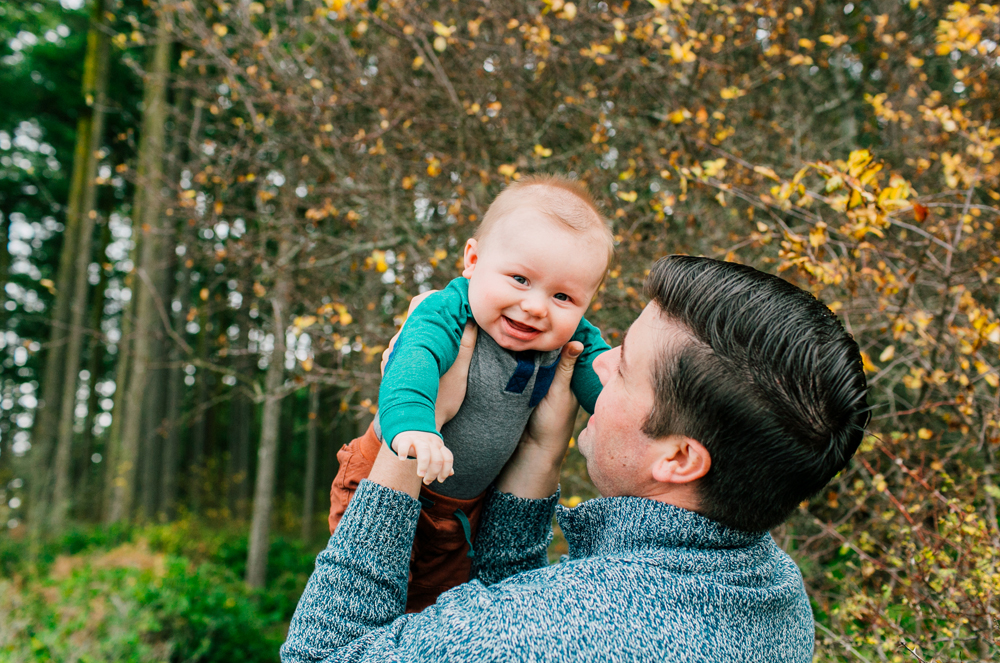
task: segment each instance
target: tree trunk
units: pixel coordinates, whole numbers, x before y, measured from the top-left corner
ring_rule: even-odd
[[[8,312],[6,308],[6,285],[9,278],[10,260],[8,232],[8,228],[10,224],[9,216],[5,215],[0,219],[0,329],[6,329],[6,321],[8,316]]]
[[[168,358],[169,367],[167,371],[166,388],[166,406],[164,416],[164,425],[166,429],[163,450],[163,471],[161,477],[159,512],[165,515],[167,519],[172,519],[176,512],[177,490],[177,478],[181,454],[179,421],[183,396],[183,357],[176,343],[171,343]],[[189,258],[182,258],[174,286],[175,298],[180,304],[177,310],[173,311],[171,323],[177,333],[182,333],[190,298],[190,277],[193,261]],[[183,239],[181,244],[187,248],[193,246],[194,238],[193,227],[183,219],[179,231]]]
[[[191,425],[191,445],[189,497],[191,509],[195,512],[200,512],[203,505],[203,489],[207,481],[207,470],[205,461],[206,431],[208,412],[205,406],[209,398],[209,371],[202,366],[207,359],[209,338],[207,306],[207,302],[200,308],[197,356],[202,365],[198,367],[196,374],[195,397],[195,416]]]
[[[312,383],[309,389],[309,408],[307,424],[307,449],[304,484],[302,526],[301,536],[304,542],[309,542],[312,534],[312,525],[314,510],[317,461],[317,422],[319,398],[319,389],[317,383]]]
[[[283,264],[291,243],[286,239],[282,239],[279,246],[274,284],[270,299],[273,313],[272,332],[274,336],[274,346],[268,367],[265,383],[265,395],[253,506],[253,513],[249,544],[246,581],[252,588],[261,588],[265,585],[269,544],[269,528],[272,509],[280,423],[281,398],[279,394],[284,378],[286,316],[291,286],[290,266]]]
[[[243,387],[237,387],[230,403],[229,430],[229,454],[227,471],[229,488],[228,505],[230,512],[240,519],[245,518],[249,497],[249,453],[251,422],[253,411],[253,406]],[[251,320],[249,314],[251,286],[248,282],[243,289],[245,297],[237,317],[239,334],[236,345],[238,353],[233,364],[237,374],[244,379],[249,377],[253,369],[248,351]]]
[[[86,154],[82,164],[83,180],[76,258],[71,309],[65,354],[57,440],[54,467],[54,484],[50,525],[53,532],[63,529],[71,501],[72,477],[71,461],[77,385],[84,334],[84,319],[88,302],[88,271],[91,260],[91,247],[96,217],[96,193],[97,155],[103,141],[105,111],[107,102],[109,38],[103,26],[106,21],[103,0],[95,0],[88,39],[88,50],[84,68],[83,92],[91,111]]]
[[[100,505],[90,488],[96,469],[91,459],[95,449],[93,428],[95,416],[99,406],[100,396],[96,387],[104,365],[105,353],[105,344],[101,331],[106,288],[108,280],[106,271],[101,267],[98,285],[95,287],[93,300],[90,305],[91,318],[90,323],[91,332],[89,354],[88,371],[91,376],[86,415],[84,422],[83,437],[79,452],[75,455],[77,468],[74,492],[78,500],[82,499],[86,500],[81,511],[86,514],[96,516],[96,512]],[[98,256],[99,265],[111,240],[110,226],[105,222],[102,232],[102,238]]]
[[[168,343],[166,376],[165,381],[164,435],[159,497],[157,512],[168,520],[172,520],[176,513],[178,467],[181,454],[179,420],[183,398],[182,349],[171,339]],[[175,228],[174,237],[184,249],[184,254],[178,257],[176,244],[170,257],[176,261],[170,272],[172,278],[168,280],[173,299],[180,305],[171,314],[171,324],[176,333],[182,334],[189,301],[190,287],[190,272],[194,261],[189,257],[184,257],[195,240],[194,226],[182,217]],[[176,104],[178,110],[177,127],[173,140],[172,161],[170,168],[170,181],[175,184],[179,179],[181,160],[189,155],[189,145],[194,142],[200,123],[201,105],[195,106],[193,118],[187,123],[188,133],[186,140],[181,129],[192,107],[189,90],[182,89]]]
[[[151,354],[154,350],[152,340],[158,314],[156,307],[161,294],[156,292],[152,276],[163,262],[161,237],[163,224],[160,212],[166,111],[166,94],[171,46],[167,13],[162,8],[157,21],[155,43],[144,90],[143,143],[140,149],[137,189],[137,198],[141,194],[141,206],[133,216],[134,233],[142,232],[140,261],[135,282],[135,310],[133,352],[128,379],[128,393],[125,399],[122,426],[120,457],[113,486],[113,495],[108,516],[110,523],[131,518],[136,491],[135,484],[140,447],[140,433],[143,416],[142,405],[148,382]]]
[[[121,315],[121,334],[117,345],[116,388],[114,394],[112,413],[112,422],[105,439],[105,479],[103,488],[102,505],[103,520],[107,523],[113,522],[111,517],[114,510],[112,506],[117,489],[121,481],[120,477],[122,469],[119,462],[122,457],[121,444],[121,434],[128,391],[128,383],[131,367],[132,300],[126,303]],[[134,292],[134,274],[129,274],[124,281],[124,285]],[[138,255],[136,243],[131,252],[134,258]]]

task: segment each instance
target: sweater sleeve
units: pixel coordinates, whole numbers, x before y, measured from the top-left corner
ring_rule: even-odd
[[[427,297],[408,318],[400,333],[386,367],[379,391],[378,414],[382,437],[390,447],[395,436],[404,431],[421,431],[440,435],[435,426],[435,405],[440,377],[449,369],[457,356],[465,324],[471,315],[468,304],[468,280],[460,277],[455,279],[444,289]]]
[[[495,653],[501,660],[542,659],[546,651],[531,651],[531,643],[511,639],[510,621],[519,617],[516,606],[532,600],[554,609],[562,603],[544,598],[534,583],[525,588],[503,583],[488,587],[475,579],[443,594],[436,604],[418,614],[404,614],[410,553],[420,509],[418,502],[405,494],[363,479],[328,547],[317,557],[315,569],[298,604],[280,653],[282,663],[312,663],[320,661],[397,661],[460,660],[474,647]],[[551,537],[551,522],[557,496],[542,500],[525,500],[494,492],[476,541],[483,554],[499,554],[501,545],[514,545],[520,550],[535,551]],[[507,577],[516,569],[500,562],[491,567]],[[529,522],[511,519],[526,516]]]
[[[548,563],[547,548],[552,539],[552,521],[558,499],[559,492],[546,499],[524,499],[494,489],[490,491],[476,538],[476,551],[471,576],[486,585],[498,583],[520,572],[545,567]]]
[[[602,390],[602,385],[593,368],[593,362],[596,357],[611,348],[604,340],[599,330],[583,317],[577,330],[571,340],[583,342],[584,349],[576,363],[570,387],[580,403],[589,414],[593,414],[596,401]]]

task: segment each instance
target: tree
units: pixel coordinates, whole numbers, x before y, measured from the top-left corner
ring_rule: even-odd
[[[97,217],[96,200],[96,182],[98,154],[104,139],[104,119],[108,102],[107,98],[110,40],[107,29],[104,0],[94,0],[83,86],[83,93],[88,105],[93,109],[87,122],[85,156],[78,164],[82,169],[79,208],[79,234],[76,248],[76,265],[72,278],[73,290],[62,381],[63,385],[54,468],[55,475],[52,501],[51,528],[56,531],[62,530],[70,506],[72,486],[72,448],[77,384],[84,333],[84,323],[88,301],[88,270],[91,263],[91,242]]]
[[[317,445],[317,422],[319,402],[319,391],[318,384],[312,383],[309,388],[307,431],[307,450],[305,470],[305,478],[303,492],[302,537],[303,541],[311,540],[316,487],[317,459],[318,454]]]
[[[289,262],[294,254],[291,241],[287,239],[280,239],[273,274],[274,282],[272,292],[269,298],[272,311],[272,332],[274,340],[266,376],[261,437],[258,453],[257,466],[247,564],[246,581],[251,587],[260,588],[264,586],[266,578],[270,524],[279,442],[278,438],[282,399],[279,391],[284,380],[284,364],[287,311],[291,294],[291,266]]]
[[[161,6],[157,16],[157,25],[145,90],[143,123],[134,214],[135,228],[143,233],[140,243],[141,253],[135,285],[135,313],[131,364],[127,380],[127,394],[122,386],[124,401],[120,448],[108,520],[113,522],[131,518],[136,491],[135,479],[139,460],[141,427],[143,416],[143,404],[153,346],[152,337],[163,299],[150,275],[156,273],[164,259],[162,252],[163,223],[161,214],[167,80],[169,73],[171,44],[168,8]]]

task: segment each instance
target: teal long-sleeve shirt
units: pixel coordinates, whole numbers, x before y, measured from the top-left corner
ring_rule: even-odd
[[[381,436],[390,445],[395,436],[404,431],[421,431],[440,435],[435,426],[435,405],[440,377],[451,367],[457,355],[466,322],[472,317],[468,295],[469,281],[460,277],[451,281],[446,288],[427,297],[409,317],[400,334],[385,370],[379,393],[379,423]],[[584,409],[591,413],[602,386],[592,366],[595,356],[611,348],[601,337],[600,331],[584,318],[580,323],[571,340],[580,341],[585,348],[576,363],[571,387]],[[532,408],[547,388],[545,369],[554,372],[554,364],[536,370],[544,377],[535,376],[534,383],[540,394],[530,399]],[[512,376],[495,375],[496,391],[502,392]],[[522,357],[517,357],[519,363],[525,362]],[[556,351],[554,361],[559,361]]]

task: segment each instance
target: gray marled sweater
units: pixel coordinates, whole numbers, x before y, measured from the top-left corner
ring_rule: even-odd
[[[558,507],[558,519],[570,547],[569,560],[547,567],[545,553],[557,498],[525,500],[494,491],[486,507],[475,545],[474,580],[443,594],[436,604],[417,614],[403,615],[410,551],[420,505],[407,495],[364,480],[328,546],[317,558],[316,568],[299,603],[280,655],[283,662],[330,661],[635,661],[808,663],[812,658],[814,636],[812,614],[799,570],[766,533],[748,533],[730,529],[689,511],[640,498],[621,497],[590,500],[573,509]]]

